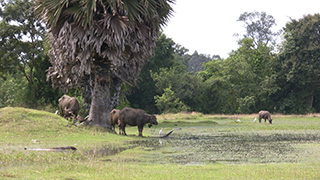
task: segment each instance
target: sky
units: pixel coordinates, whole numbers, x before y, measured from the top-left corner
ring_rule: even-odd
[[[299,20],[304,17],[304,15],[320,13],[320,0],[297,0],[295,1],[289,0],[225,0],[221,1],[207,0],[176,0],[175,4],[172,5],[174,12],[167,25],[162,28],[165,35],[176,43],[188,49],[191,55],[195,50],[199,53],[209,55],[219,55],[223,58],[227,58],[230,52],[237,49],[239,47],[237,42],[239,38],[234,36],[235,33],[241,34],[245,33],[244,23],[236,21],[242,13],[246,12],[263,11],[274,17],[277,25],[274,30],[279,30],[286,26],[284,25],[291,20],[290,18]]]

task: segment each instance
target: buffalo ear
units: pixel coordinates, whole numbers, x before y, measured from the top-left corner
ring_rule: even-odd
[[[150,120],[151,119],[149,114],[145,114],[147,113],[143,114],[145,115],[146,119]]]
[[[155,115],[151,115],[151,118],[155,120],[157,120],[156,116]]]
[[[64,95],[60,98],[59,98],[58,102],[59,102],[65,99],[66,95]]]

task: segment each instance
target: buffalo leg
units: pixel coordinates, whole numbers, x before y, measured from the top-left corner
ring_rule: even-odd
[[[125,129],[125,125],[122,125],[123,128],[122,129],[123,135],[127,135]]]
[[[143,129],[143,125],[142,127],[138,126],[139,136],[143,136],[142,133]]]
[[[114,123],[112,126],[112,132],[113,130],[116,134],[115,125]]]
[[[127,135],[124,127],[122,130],[122,135]]]
[[[125,123],[121,123],[121,125],[119,127],[119,135],[121,131],[121,135],[127,135],[125,131],[125,128],[126,124]]]
[[[122,135],[122,129],[120,125],[119,128],[119,135]]]

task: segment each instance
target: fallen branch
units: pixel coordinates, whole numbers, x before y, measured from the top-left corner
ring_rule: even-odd
[[[68,146],[66,147],[62,147],[46,148],[24,148],[24,150],[40,151],[56,151],[60,152],[68,150],[72,150],[74,151],[78,150],[74,147],[72,146]]]
[[[165,135],[164,136],[160,136],[160,138],[165,138],[169,136],[173,131],[174,130],[171,131]]]

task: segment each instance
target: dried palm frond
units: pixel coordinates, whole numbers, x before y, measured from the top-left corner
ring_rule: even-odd
[[[70,0],[37,0],[37,5],[36,10],[43,20],[47,25],[49,29],[49,37],[51,48],[49,52],[52,65],[48,70],[48,76],[54,85],[67,89],[76,86],[82,86],[87,82],[85,77],[89,75],[97,76],[109,81],[113,78],[117,78],[124,82],[131,84],[135,84],[142,67],[153,53],[155,48],[159,30],[161,25],[165,23],[171,14],[172,10],[170,4],[174,1],[166,0],[81,0],[76,1]]]

